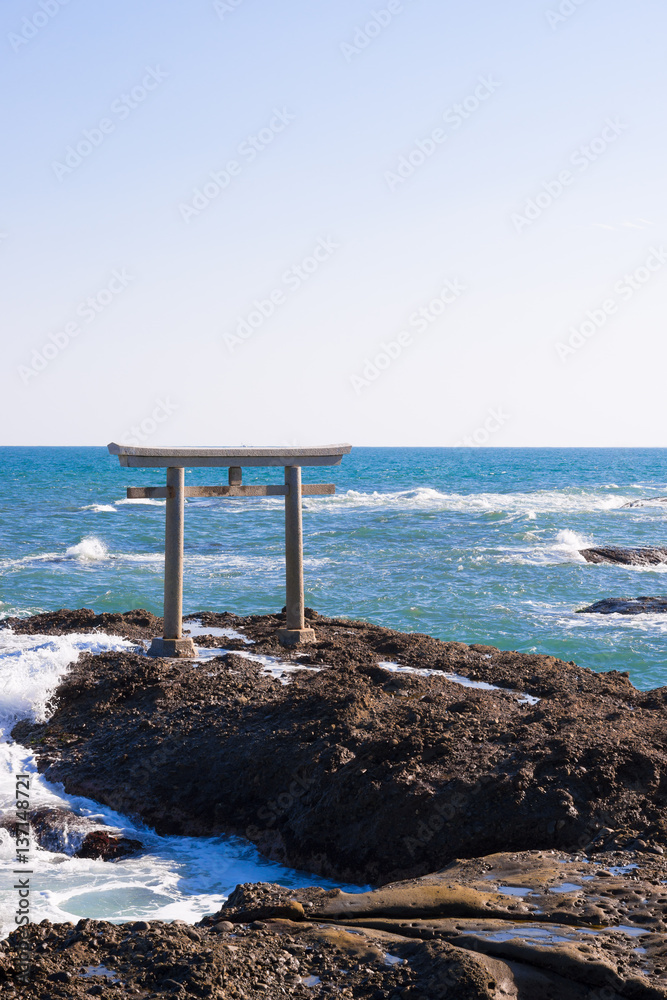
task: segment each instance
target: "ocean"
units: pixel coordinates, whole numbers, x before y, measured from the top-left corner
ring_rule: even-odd
[[[627,670],[635,686],[646,689],[667,683],[664,649],[667,615],[579,615],[576,610],[607,596],[664,595],[667,566],[640,568],[587,564],[577,551],[586,545],[665,546],[667,449],[484,449],[354,448],[339,468],[304,470],[304,482],[334,482],[337,495],[304,500],[305,603],[323,614],[366,619],[398,630],[426,632],[439,638],[549,654],[598,670]],[[125,499],[125,486],[164,485],[164,471],[123,469],[103,448],[2,448],[0,511],[0,617],[86,606],[100,612],[142,607],[161,614],[165,501]],[[237,881],[268,880],[293,885],[329,882],[267,862],[249,844],[233,839],[162,838],[92,802],[72,798],[35,776],[36,804],[59,803],[82,814],[95,815],[149,845],[149,854],[119,863],[90,862],[35,851],[40,886],[34,919],[72,919],[91,915],[118,920],[145,917],[193,919],[216,908]],[[193,499],[186,503],[184,612],[229,610],[240,614],[274,612],[284,605],[284,524],[281,498],[227,500]],[[35,770],[31,752],[6,741],[15,719],[28,715],[43,717],[50,691],[79,650],[122,647],[117,636],[39,637],[0,632],[0,808],[10,808],[16,769]],[[225,482],[226,471],[201,469],[185,473],[188,485]],[[244,470],[245,483],[280,482],[281,470]],[[0,829],[0,858],[10,867],[14,846]]]

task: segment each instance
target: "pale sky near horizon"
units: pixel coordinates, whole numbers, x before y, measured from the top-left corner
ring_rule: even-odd
[[[131,438],[142,444],[303,444],[348,441],[358,445],[664,446],[663,402],[654,379],[666,362],[667,242],[664,109],[666,9],[660,0],[473,0],[459,5],[438,0],[314,1],[165,0],[5,0],[0,10],[3,156],[0,249],[3,290],[2,445],[104,444]]]

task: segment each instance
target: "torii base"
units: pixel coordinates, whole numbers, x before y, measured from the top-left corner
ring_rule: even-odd
[[[315,631],[310,628],[305,628],[301,629],[278,629],[278,638],[281,645],[287,647],[292,647],[301,644],[311,643],[316,640]]]
[[[176,639],[167,639],[159,637],[155,637],[152,641],[151,645],[148,651],[148,656],[168,658],[197,658],[197,652],[192,639],[188,637]]]

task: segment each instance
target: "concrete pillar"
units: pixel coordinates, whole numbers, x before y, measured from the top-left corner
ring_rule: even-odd
[[[197,655],[192,639],[182,637],[183,556],[184,540],[184,468],[167,468],[167,491],[165,525],[164,621],[163,637],[154,639],[149,651],[150,655],[168,657],[193,657]]]
[[[285,483],[288,488],[288,492],[285,498],[286,607],[286,628],[279,630],[279,640],[282,645],[291,646],[303,642],[314,642],[315,636],[314,630],[305,627],[304,607],[303,560],[301,474],[301,467],[287,466],[285,470]]]

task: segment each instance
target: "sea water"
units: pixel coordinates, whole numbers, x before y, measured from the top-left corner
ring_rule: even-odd
[[[599,670],[628,670],[635,686],[645,689],[667,683],[664,650],[667,616],[579,615],[577,610],[606,596],[664,595],[667,567],[588,565],[578,551],[588,545],[667,546],[667,450],[611,449],[354,449],[339,468],[304,470],[304,482],[335,482],[337,495],[303,500],[306,603],[323,614],[364,619],[405,631],[420,631],[445,639],[551,654]],[[161,614],[165,501],[125,499],[125,486],[163,485],[165,471],[124,469],[102,448],[0,448],[0,616],[25,615],[64,607],[116,611],[139,607]],[[84,815],[97,816],[147,845],[147,855],[110,864],[34,852],[39,868],[35,918],[74,919],[80,915],[127,919],[145,916],[192,919],[215,909],[237,881],[268,880],[292,885],[323,881],[267,862],[246,842],[230,839],[162,838],[87,800],[73,799],[34,776],[35,805],[60,802]],[[284,524],[281,498],[195,499],[186,502],[184,612],[229,610],[240,614],[278,611],[284,603]],[[43,717],[59,677],[82,649],[122,648],[124,641],[112,636],[18,636],[0,633],[0,718],[5,740],[17,717]],[[35,772],[31,752],[6,742],[0,748],[0,808],[10,807],[17,768]],[[188,485],[224,483],[226,470],[187,470]],[[244,470],[244,482],[280,483],[280,469]],[[12,845],[0,830],[0,853],[11,866]]]

